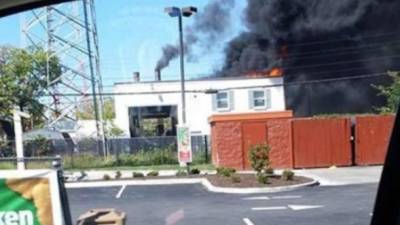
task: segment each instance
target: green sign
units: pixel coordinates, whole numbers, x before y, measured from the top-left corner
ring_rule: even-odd
[[[57,225],[62,223],[59,217],[58,222],[54,222],[54,213],[53,202],[57,201],[55,205],[59,205],[59,197],[57,196],[58,190],[53,190],[55,189],[51,177],[41,176],[24,177],[18,176],[13,177],[9,175],[5,177],[2,172],[0,175],[0,225]],[[56,216],[60,215],[58,212]],[[56,196],[55,199],[52,197]]]

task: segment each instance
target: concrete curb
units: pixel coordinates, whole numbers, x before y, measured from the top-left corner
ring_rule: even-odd
[[[252,188],[238,188],[218,187],[213,185],[205,178],[181,178],[177,179],[165,179],[143,180],[130,180],[112,181],[80,182],[66,183],[66,188],[81,188],[100,187],[127,186],[132,186],[155,185],[164,185],[187,184],[194,184],[199,183],[203,185],[208,191],[213,192],[219,193],[240,194],[266,193],[274,193],[278,192],[291,191],[314,185],[318,185],[318,181],[314,180],[306,183],[286,186],[280,187]]]
[[[204,178],[202,181],[202,183],[209,191],[219,193],[240,194],[246,194],[267,193],[275,193],[280,192],[291,191],[314,185],[318,185],[318,181],[317,180],[313,180],[309,182],[301,184],[291,185],[279,187],[254,188],[233,188],[221,187],[217,187],[211,184],[208,180]]]

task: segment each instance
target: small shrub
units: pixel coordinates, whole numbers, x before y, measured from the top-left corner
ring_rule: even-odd
[[[233,175],[236,171],[235,169],[226,167],[221,167],[217,168],[217,174],[225,177],[231,177],[231,175]]]
[[[154,177],[155,177],[159,175],[158,171],[150,171],[147,175],[147,176]]]
[[[200,170],[196,168],[194,168],[190,170],[190,174],[196,175],[200,174]]]
[[[294,177],[295,173],[293,171],[289,170],[284,170],[282,173],[282,174],[281,178],[286,181],[290,181],[294,179]]]
[[[267,184],[268,182],[268,175],[263,173],[260,173],[256,175],[257,179],[258,182],[262,184]]]
[[[111,179],[110,175],[106,174],[103,175],[103,180],[111,180]]]
[[[232,175],[231,178],[232,183],[240,183],[241,182],[241,178],[237,175]]]
[[[183,176],[187,176],[188,175],[186,171],[182,170],[178,170],[176,173],[176,176],[180,177]]]
[[[250,147],[249,158],[252,167],[256,172],[257,181],[262,184],[267,184],[268,182],[268,176],[273,174],[274,172],[273,168],[271,167],[270,166],[270,161],[269,157],[270,147],[268,144],[256,144],[258,145],[253,145]]]
[[[134,177],[132,178],[140,178],[144,177],[144,174],[140,172],[133,172],[132,176]]]
[[[265,171],[266,169],[270,167],[269,156],[270,147],[266,144],[256,144],[258,145],[253,145],[250,147],[249,158],[252,168],[258,173],[266,172]]]
[[[269,168],[265,169],[265,173],[269,175],[273,175],[274,173],[274,169],[271,167],[267,167]]]
[[[115,179],[120,179],[122,177],[122,173],[120,171],[116,171],[115,175]]]

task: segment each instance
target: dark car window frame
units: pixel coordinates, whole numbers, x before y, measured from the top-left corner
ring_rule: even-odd
[[[400,148],[400,118],[398,113],[396,113],[395,122],[393,127],[385,161],[383,168],[375,203],[374,211],[372,216],[371,225],[396,225],[400,224]],[[71,1],[72,0],[0,0],[0,18],[28,10],[54,4]],[[397,111],[399,113],[400,106]]]

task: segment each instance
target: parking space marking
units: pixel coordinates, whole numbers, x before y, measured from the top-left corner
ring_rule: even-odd
[[[289,196],[275,196],[271,198],[273,199],[295,199],[302,198],[302,196],[296,195],[293,195]]]
[[[247,225],[254,225],[254,223],[248,218],[243,218],[243,222]]]
[[[285,206],[280,206],[262,207],[256,207],[250,208],[254,211],[260,211],[277,210],[285,210],[289,209],[294,211],[305,210],[316,209],[325,207],[322,205],[288,205],[287,207]]]
[[[263,200],[280,199],[295,199],[302,198],[302,196],[298,195],[286,195],[284,196],[274,196],[270,197],[266,196],[257,196],[242,198],[242,200]]]
[[[288,205],[289,208],[294,211],[303,210],[313,209],[322,208],[325,206],[321,205]]]
[[[254,197],[250,197],[242,198],[242,200],[267,200],[271,199],[267,196],[256,196]]]
[[[288,208],[284,206],[274,206],[272,207],[256,207],[250,208],[254,211],[260,211],[275,210],[285,210]]]
[[[126,187],[126,185],[125,185],[121,186],[121,187],[119,191],[116,196],[116,197],[118,200],[121,196]]]

